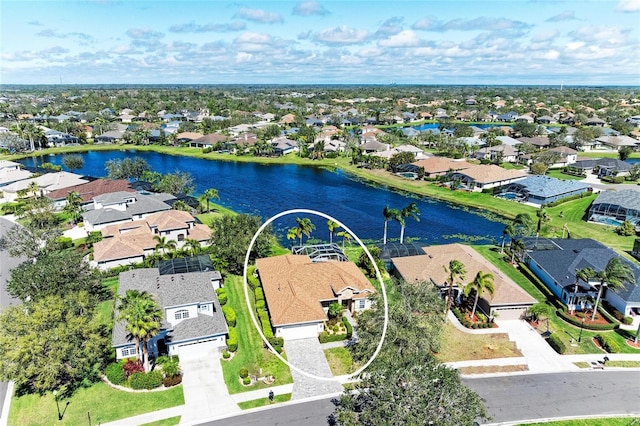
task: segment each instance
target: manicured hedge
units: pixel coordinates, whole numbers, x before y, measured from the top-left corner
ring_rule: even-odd
[[[272,328],[270,323],[268,314],[267,312],[263,310],[258,310],[257,314],[260,320],[261,324],[262,331],[264,335],[267,339],[274,336]]]
[[[265,300],[257,300],[255,304],[256,311],[257,310],[263,310],[265,306]]]
[[[609,335],[605,334],[599,334],[595,336],[598,341],[604,350],[610,353],[617,353],[620,351],[620,347],[613,337]]]
[[[259,287],[254,290],[255,296],[255,301],[264,300],[264,293],[262,287]]]
[[[353,333],[353,329],[350,323],[347,318],[343,316],[342,318],[342,322],[346,328],[347,332],[346,337],[346,339],[350,339],[352,337]]]
[[[236,314],[232,307],[229,305],[224,305],[223,307],[222,305],[222,310],[225,317],[225,319],[229,327],[235,327],[236,325]]]
[[[131,388],[136,390],[145,389],[153,389],[158,387],[162,384],[163,380],[162,374],[158,371],[152,371],[147,373],[134,373],[130,376],[129,381]]]
[[[346,334],[333,334],[331,335],[324,331],[319,334],[319,342],[322,343],[341,341],[346,339]]]
[[[564,354],[566,351],[566,347],[565,345],[557,334],[551,334],[547,339],[547,341],[552,348],[557,352],[560,354]]]
[[[255,266],[248,268],[247,275],[247,281],[250,287],[255,290],[258,287],[260,287],[260,283],[257,277],[254,276],[253,273],[255,270]]]
[[[284,344],[284,339],[281,337],[272,337],[268,338],[268,340],[271,345],[278,353],[282,353],[282,348]]]
[[[237,330],[233,327],[229,327],[228,332],[228,337],[226,342],[227,344],[227,348],[229,352],[234,352],[237,350],[238,346],[238,339]]]
[[[120,385],[124,383],[126,379],[125,374],[123,367],[121,363],[117,362],[118,363],[112,363],[107,366],[104,371],[105,375],[110,382],[115,385]]]

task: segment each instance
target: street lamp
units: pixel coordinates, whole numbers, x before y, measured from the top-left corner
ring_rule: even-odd
[[[583,317],[582,320],[580,330],[578,342],[579,343],[581,342],[581,338],[585,321],[586,317]]]

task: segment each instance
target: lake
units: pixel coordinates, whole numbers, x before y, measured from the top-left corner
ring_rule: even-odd
[[[318,168],[289,165],[267,165],[209,160],[147,152],[124,151],[97,151],[80,154],[84,160],[84,167],[75,173],[99,177],[106,176],[104,165],[107,160],[136,156],[146,159],[154,171],[162,173],[173,172],[177,170],[188,171],[194,178],[197,194],[201,194],[207,188],[217,188],[221,200],[215,202],[238,212],[258,215],[265,219],[285,210],[300,208],[322,211],[342,222],[364,240],[382,240],[384,223],[382,213],[384,206],[401,209],[411,202],[416,202],[421,212],[419,223],[407,218],[405,237],[431,244],[470,241],[481,243],[492,243],[501,239],[504,226],[496,217],[474,210],[431,199],[398,192],[356,180],[340,170],[330,171]],[[63,155],[40,157],[20,160],[26,167],[34,167],[46,161],[61,166]],[[325,219],[318,217],[309,217],[317,228],[312,237],[328,240],[328,232]],[[273,225],[279,231],[294,226],[296,217],[285,216]],[[392,221],[388,231],[389,238],[399,240],[400,226]]]

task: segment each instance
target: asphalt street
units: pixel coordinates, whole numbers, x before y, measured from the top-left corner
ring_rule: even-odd
[[[0,250],[0,310],[12,304],[18,303],[18,301],[12,298],[6,291],[6,281],[9,277],[9,271],[20,263],[23,259],[11,258],[5,250]],[[7,382],[0,382],[0,417],[2,416],[3,404],[6,396],[7,388]],[[14,225],[14,223],[4,218],[0,217],[0,237]]]
[[[640,371],[635,370],[615,371],[596,371],[550,374],[522,375],[513,375],[501,377],[464,379],[463,382],[478,393],[484,401],[491,416],[490,423],[507,423],[536,419],[567,417],[640,414]],[[271,425],[286,426],[308,425],[313,426],[327,425],[327,416],[332,413],[334,407],[329,398],[316,401],[288,405],[201,424],[209,426]]]

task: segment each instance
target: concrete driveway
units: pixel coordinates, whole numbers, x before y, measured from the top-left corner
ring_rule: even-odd
[[[184,411],[180,423],[190,423],[203,419],[237,413],[242,411],[229,395],[224,381],[222,368],[220,362],[220,353],[216,350],[209,350],[197,351],[197,345],[187,353],[181,350],[180,363],[183,374],[183,387],[185,402]]]
[[[321,377],[333,377],[322,348],[317,338],[308,338],[285,341],[285,349],[288,361],[296,367],[308,373]],[[310,378],[292,369],[291,370],[294,381],[292,393],[292,399],[301,399],[314,396],[338,393],[342,392],[342,385],[338,382]]]

